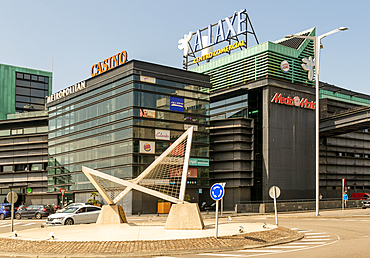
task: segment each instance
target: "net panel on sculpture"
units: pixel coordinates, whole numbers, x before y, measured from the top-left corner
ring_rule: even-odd
[[[152,170],[138,183],[142,186],[163,193],[176,198],[179,198],[180,189],[183,170],[187,143],[187,137],[182,141]]]
[[[113,200],[123,191],[126,189],[126,186],[122,185],[98,176],[91,175],[101,186],[110,197]]]

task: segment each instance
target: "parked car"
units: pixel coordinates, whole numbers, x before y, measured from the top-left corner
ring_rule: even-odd
[[[363,204],[362,208],[365,209],[368,207],[370,207],[370,198],[366,200],[363,200],[362,204],[363,202]]]
[[[96,206],[90,205],[83,205],[81,206],[71,206],[63,211],[58,213],[53,214],[49,216],[48,217],[46,221],[46,225],[69,225],[85,223],[94,223],[96,222],[101,210],[101,208]]]
[[[55,212],[58,213],[62,212],[68,208],[73,206],[77,206],[90,205],[94,205],[91,203],[71,203],[69,204],[63,208],[60,209]]]
[[[203,211],[215,210],[216,208],[216,204],[215,202],[209,205],[208,206],[207,202],[204,201],[204,203],[203,201],[200,207],[200,210]]]
[[[4,220],[6,218],[11,216],[11,204],[9,203],[0,203],[0,220]]]
[[[46,217],[54,213],[54,209],[53,206],[49,205],[31,205],[29,206],[19,210],[15,213],[15,217],[16,219],[27,218],[31,218],[35,217],[37,219],[41,219],[42,217]]]
[[[370,193],[352,193],[351,196],[351,198],[349,199],[354,200],[366,200],[370,198]]]

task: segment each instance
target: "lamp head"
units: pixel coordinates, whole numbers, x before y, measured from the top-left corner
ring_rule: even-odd
[[[295,36],[293,35],[289,35],[285,36],[285,38],[293,38]]]
[[[346,27],[339,27],[338,30],[343,31],[348,30],[348,28]]]

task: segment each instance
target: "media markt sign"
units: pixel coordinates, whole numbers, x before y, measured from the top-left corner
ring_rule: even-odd
[[[274,97],[271,100],[272,104],[274,102],[280,104],[292,106],[309,109],[315,110],[316,108],[316,102],[313,101],[309,102],[308,99],[304,98],[299,98],[301,97],[296,96],[293,98],[289,96],[287,97],[283,97],[281,93],[275,93]]]

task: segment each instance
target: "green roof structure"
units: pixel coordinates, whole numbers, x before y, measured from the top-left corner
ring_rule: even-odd
[[[261,79],[270,78],[275,78],[288,81],[294,83],[300,83],[313,86],[315,81],[308,81],[307,72],[301,68],[302,58],[314,57],[314,48],[312,40],[308,40],[296,38],[285,38],[272,42],[268,41],[246,49],[242,50],[190,69],[192,71],[206,74],[210,76],[213,85],[211,93],[226,88],[240,85]],[[298,33],[294,35],[315,36],[315,27]],[[285,73],[281,70],[280,63],[284,60],[288,62],[290,67],[289,71]]]

